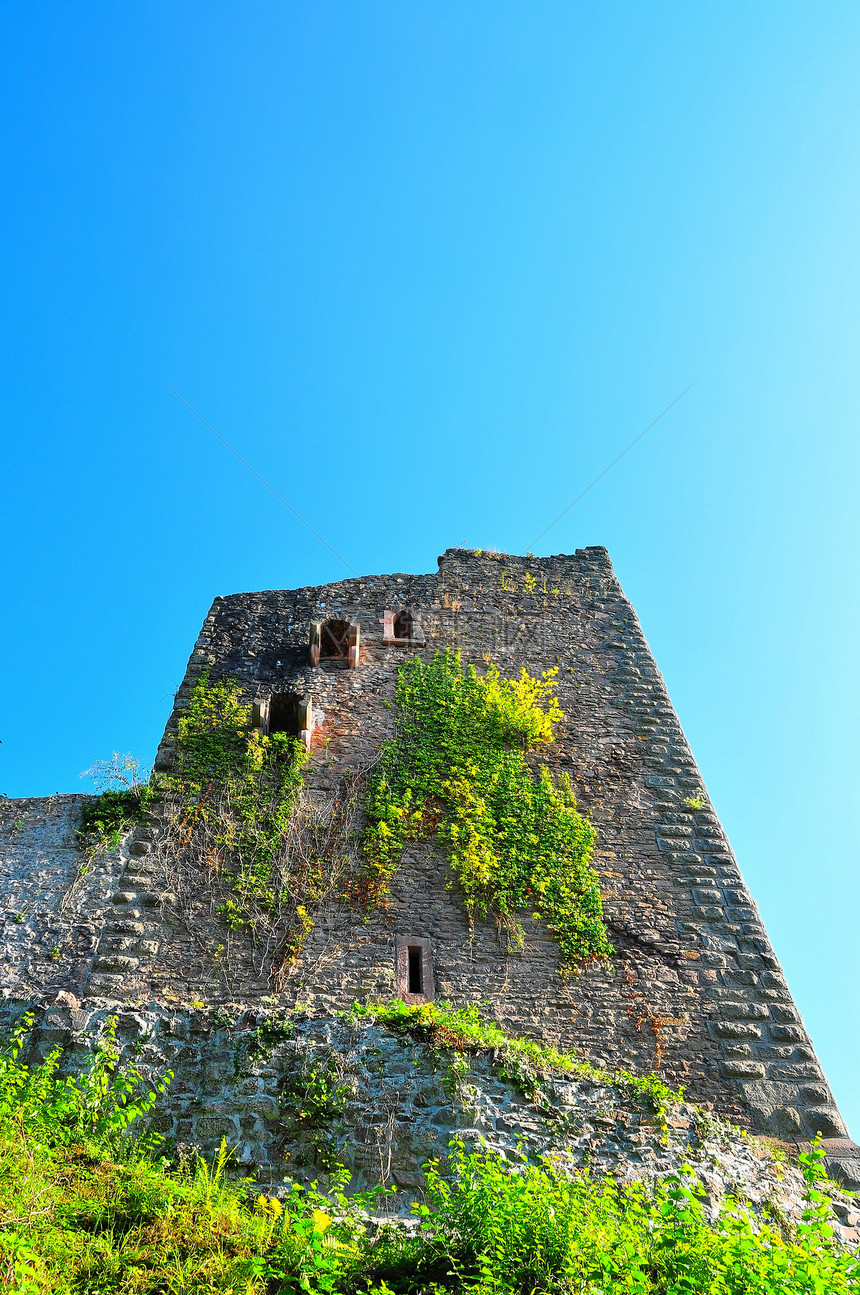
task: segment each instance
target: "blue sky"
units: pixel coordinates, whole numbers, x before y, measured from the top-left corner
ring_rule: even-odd
[[[697,386],[537,545],[540,554],[605,543],[639,616],[846,1116],[860,1136],[858,922],[858,341],[860,337],[860,9],[848,3],[654,4],[395,2],[66,4],[3,4],[0,391],[3,430],[0,792],[21,796],[83,789],[78,772],[116,748],[150,760],[198,627],[215,594],[336,580],[346,571],[168,392],[172,384],[361,572],[429,571],[448,544],[521,550],[695,377]]]

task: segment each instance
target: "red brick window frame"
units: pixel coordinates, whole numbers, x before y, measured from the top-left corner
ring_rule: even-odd
[[[432,1001],[435,997],[431,943],[430,938],[396,935],[395,940],[395,988],[396,996],[408,1004],[419,1004]]]
[[[384,610],[383,615],[383,645],[391,645],[412,646],[425,643],[425,636],[417,615],[409,608]]]

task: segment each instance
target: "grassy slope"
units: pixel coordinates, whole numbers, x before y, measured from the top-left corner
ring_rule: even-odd
[[[21,1034],[0,1055],[0,1289],[34,1294],[71,1292],[174,1293],[314,1291],[415,1291],[546,1292],[733,1295],[860,1292],[860,1267],[853,1258],[830,1247],[826,1202],[815,1192],[816,1155],[804,1161],[810,1189],[806,1221],[792,1237],[766,1227],[754,1232],[743,1214],[727,1212],[715,1227],[707,1225],[691,1178],[676,1177],[657,1189],[557,1176],[549,1167],[512,1167],[480,1154],[455,1153],[447,1181],[430,1168],[428,1197],[415,1237],[367,1226],[363,1209],[380,1213],[380,1201],[293,1187],[283,1202],[262,1196],[225,1177],[226,1148],[213,1166],[197,1159],[171,1166],[152,1143],[129,1136],[156,1099],[132,1067],[120,1068],[108,1041],[80,1075],[61,1077],[56,1055],[32,1071],[21,1063]]]

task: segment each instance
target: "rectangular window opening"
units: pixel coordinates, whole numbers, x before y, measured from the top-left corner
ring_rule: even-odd
[[[299,714],[300,698],[294,693],[273,694],[269,704],[268,721],[268,734],[281,733],[298,738],[300,733]]]
[[[395,949],[395,992],[397,996],[411,1004],[434,1001],[435,995],[433,957],[430,937],[397,934],[394,939]]]
[[[423,987],[422,950],[421,946],[408,946],[408,993],[413,994],[423,994]]]

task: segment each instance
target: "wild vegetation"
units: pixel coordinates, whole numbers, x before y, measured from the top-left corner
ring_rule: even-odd
[[[469,916],[494,914],[514,951],[523,946],[522,914],[544,919],[559,943],[563,972],[610,953],[597,878],[591,862],[595,832],[578,812],[570,780],[529,766],[526,753],[551,741],[560,715],[553,672],[506,681],[493,665],[482,675],[461,665],[459,653],[441,652],[427,664],[416,657],[399,666],[395,703],[399,730],[363,783],[359,774],[343,790],[326,825],[309,811],[298,816],[306,754],[299,741],[281,732],[266,736],[252,724],[252,706],[242,701],[240,683],[202,673],[179,720],[175,757],[170,771],[146,782],[129,756],[98,766],[106,785],[97,799],[84,805],[80,834],[90,850],[113,848],[159,799],[169,806],[159,828],[172,868],[167,887],[193,907],[201,876],[222,887],[220,913],[232,931],[248,930],[272,951],[272,965],[289,965],[313,926],[312,908],[337,888],[344,900],[366,909],[382,904],[405,843],[436,834],[463,888]],[[347,866],[361,811],[361,787],[367,787],[360,867]]]
[[[522,914],[543,918],[559,943],[563,973],[610,953],[597,877],[591,862],[596,831],[578,812],[569,777],[554,779],[543,765],[533,774],[525,753],[552,740],[554,727],[562,715],[555,693],[555,670],[533,679],[523,668],[519,680],[504,680],[494,664],[481,676],[472,665],[464,669],[458,652],[437,652],[429,663],[414,657],[399,668],[395,702],[398,735],[384,746],[369,783],[364,851],[371,895],[378,899],[385,892],[406,842],[437,834],[464,891],[469,916],[492,913],[506,932],[512,949],[523,947]]]
[[[646,1101],[657,1116],[662,1117],[669,1101],[683,1099],[683,1089],[673,1090],[655,1074],[637,1076],[623,1070],[609,1072],[573,1054],[560,1051],[535,1039],[510,1035],[493,1022],[485,1021],[476,1006],[457,1008],[438,1003],[407,1005],[401,1000],[395,999],[384,1003],[354,1004],[349,1014],[356,1019],[371,1018],[398,1034],[406,1034],[443,1052],[490,1055],[500,1075],[516,1084],[520,1091],[534,1100],[543,1100],[542,1082],[554,1076],[562,1075],[610,1084],[626,1092],[632,1099]]]
[[[78,830],[78,842],[89,856],[118,848],[124,836],[140,821],[157,797],[157,789],[150,780],[150,770],[130,754],[122,755],[115,751],[111,759],[96,761],[79,776],[91,778],[98,796],[83,803]]]
[[[272,913],[281,904],[287,880],[284,874],[284,843],[302,780],[306,753],[298,740],[283,733],[264,735],[252,723],[252,705],[242,702],[240,684],[230,679],[211,681],[207,669],[195,683],[188,706],[179,719],[175,758],[170,773],[162,777],[161,789],[180,803],[179,826],[189,843],[196,837],[196,844],[229,882],[230,895],[219,909],[233,930],[251,924],[256,914]]]
[[[755,1221],[739,1202],[727,1201],[717,1221],[709,1224],[695,1179],[687,1171],[652,1186],[564,1175],[552,1166],[509,1162],[453,1144],[448,1163],[427,1165],[427,1198],[416,1207],[417,1232],[385,1223],[386,1193],[345,1194],[346,1174],[335,1175],[332,1191],[290,1181],[277,1191],[229,1175],[230,1149],[224,1146],[211,1164],[190,1152],[169,1154],[154,1134],[135,1134],[168,1079],[149,1085],[133,1065],[119,1063],[110,1033],[76,1073],[61,1075],[57,1049],[41,1065],[23,1063],[26,1020],[0,1054],[0,1289],[24,1295],[294,1295],[304,1291],[348,1295],[551,1295],[855,1295],[860,1289],[860,1261],[833,1243],[825,1194],[818,1189],[820,1150],[800,1156],[808,1190],[802,1223]]]

